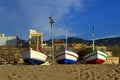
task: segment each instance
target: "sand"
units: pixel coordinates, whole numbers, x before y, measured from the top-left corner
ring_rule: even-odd
[[[120,80],[120,65],[100,65],[102,64],[95,65],[91,65],[83,64],[85,65],[79,64],[81,65],[11,65],[13,66],[7,65],[0,65],[0,80]]]

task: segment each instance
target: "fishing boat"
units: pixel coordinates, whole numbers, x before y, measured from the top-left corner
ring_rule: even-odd
[[[85,63],[92,64],[100,64],[105,62],[107,57],[107,54],[106,53],[99,50],[95,50],[95,45],[94,41],[95,43],[94,34],[94,25],[93,28],[93,32],[92,36],[93,44],[92,43],[93,48],[93,52],[92,52],[88,54],[84,57],[85,61]]]
[[[37,39],[34,39],[34,43],[36,40],[36,45],[35,43],[36,48],[34,47],[33,49],[32,47],[26,50],[21,53],[24,61],[26,64],[38,64],[38,65],[46,62],[47,57],[48,57],[46,53],[45,55],[45,53],[40,51],[39,48],[39,39],[40,39],[37,31],[35,30],[30,30],[29,33],[30,34],[29,37],[30,41],[32,39],[31,36],[32,38],[31,33],[32,35],[35,34],[33,35],[38,34],[35,36],[33,36]]]
[[[85,63],[92,64],[100,64],[105,62],[107,57],[107,54],[99,50],[97,50],[89,54],[84,57],[85,59]]]
[[[35,50],[34,51],[31,47],[30,49],[23,51],[22,54],[23,59],[26,64],[37,64],[37,65],[45,63],[47,58],[47,55],[42,52]]]
[[[66,31],[66,49],[63,50],[55,54],[55,56],[57,63],[62,64],[72,64],[76,63],[78,58],[78,54],[69,50],[67,50],[67,29]]]
[[[62,64],[72,64],[76,63],[78,58],[78,54],[76,54],[76,53],[65,49],[65,50],[58,52],[55,56],[57,63]]]

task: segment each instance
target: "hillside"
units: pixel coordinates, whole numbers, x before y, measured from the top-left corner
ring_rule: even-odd
[[[95,41],[95,44],[98,45],[111,46],[120,46],[120,37],[115,37],[113,38],[109,38],[99,39]]]
[[[112,38],[107,38],[99,39],[95,40],[95,45],[100,46],[120,46],[120,37],[116,37]],[[87,45],[91,45],[92,44],[92,40],[88,40],[74,37],[70,37],[66,40],[68,40],[68,44],[78,43],[82,43]],[[49,44],[51,43],[51,40],[47,40],[49,41],[43,41]],[[60,40],[64,40],[65,43],[65,39],[58,39]]]

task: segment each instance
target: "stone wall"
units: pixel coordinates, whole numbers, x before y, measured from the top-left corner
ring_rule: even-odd
[[[107,59],[104,64],[119,64],[119,57],[107,57]]]

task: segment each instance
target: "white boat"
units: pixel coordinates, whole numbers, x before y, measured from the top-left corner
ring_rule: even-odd
[[[36,51],[37,50],[32,50],[32,48],[31,48],[27,50],[26,50],[21,53],[23,58],[24,62],[28,64],[41,64],[46,62],[47,56],[47,55],[42,52]]]
[[[78,54],[74,52],[68,50],[64,50],[59,52],[55,55],[55,56],[57,63],[62,64],[72,64],[76,63],[78,58]]]
[[[72,64],[76,63],[78,58],[78,54],[74,52],[67,50],[67,29],[66,31],[66,49],[59,52],[55,54],[55,56],[57,63],[62,64]]]
[[[107,57],[107,54],[106,53],[99,50],[95,50],[94,41],[94,25],[93,27],[93,33],[92,38],[93,36],[92,40],[93,38],[93,52],[92,52],[88,54],[84,57],[85,61],[85,63],[94,64],[100,64],[105,62]]]

